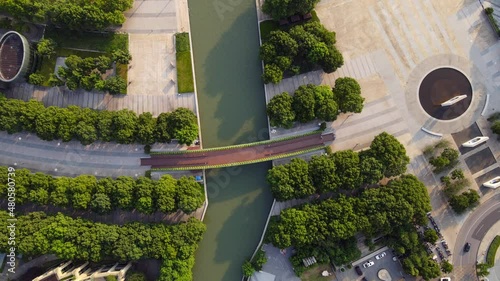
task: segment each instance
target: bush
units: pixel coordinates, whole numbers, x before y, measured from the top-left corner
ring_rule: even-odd
[[[493,123],[491,126],[491,129],[495,134],[500,135],[500,120],[498,120],[494,122]]]
[[[129,271],[128,273],[127,271],[126,281],[147,281],[146,275],[141,272],[133,272]]]
[[[460,214],[461,213],[462,213],[469,208],[474,205],[479,201],[479,194],[474,190],[470,190],[458,195],[453,195],[449,201],[450,205],[455,212]]]
[[[431,157],[429,161],[429,162],[433,167],[434,165],[434,170],[432,170],[436,173],[439,173],[443,171],[448,168],[450,168],[456,165],[459,156],[459,152],[457,150],[450,148],[445,148],[439,157]]]
[[[476,266],[477,275],[481,277],[484,277],[489,275],[489,270],[490,266],[488,264],[484,263],[478,263]]]
[[[446,260],[445,260],[441,262],[441,270],[445,273],[451,273],[453,270],[453,265],[449,262]]]
[[[111,94],[122,94],[126,92],[127,85],[126,81],[122,78],[118,76],[114,76],[105,80],[104,84],[104,88],[103,90],[107,91]]]
[[[56,44],[52,39],[48,38],[43,38],[45,39],[40,40],[37,45],[37,51],[39,55],[50,58],[56,54],[55,50],[56,46]]]
[[[250,261],[247,260],[243,263],[242,268],[243,276],[247,277],[251,277],[255,271],[255,270],[250,262]]]
[[[28,83],[39,86],[42,86],[45,80],[45,79],[44,75],[37,73],[34,73],[30,74],[28,79]]]
[[[267,258],[264,251],[263,252],[262,248],[258,250],[252,261],[252,265],[256,272],[262,270],[263,265],[267,262]]]
[[[149,154],[151,150],[151,145],[148,144],[144,146],[144,152],[145,154]]]

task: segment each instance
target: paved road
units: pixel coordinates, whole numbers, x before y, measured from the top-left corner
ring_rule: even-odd
[[[295,152],[320,146],[332,141],[335,139],[335,135],[332,133],[322,135],[318,134],[310,135],[274,143],[257,145],[248,147],[240,147],[231,149],[211,151],[204,151],[178,154],[162,155],[152,155],[151,158],[141,158],[141,165],[150,166],[153,168],[164,168],[219,165],[256,160],[268,157]]]
[[[475,266],[477,259],[480,243],[486,233],[500,218],[500,194],[497,194],[490,199],[482,203],[467,220],[466,220],[457,236],[454,253],[453,263],[455,267],[455,280],[478,280],[475,276]],[[466,253],[462,250],[466,242],[471,243],[471,248],[469,252]]]

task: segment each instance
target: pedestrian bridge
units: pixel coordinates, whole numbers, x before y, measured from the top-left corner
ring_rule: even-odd
[[[331,132],[327,133],[315,132],[314,133],[290,138],[286,138],[239,145],[209,149],[160,152],[151,152],[150,158],[141,158],[141,166],[151,166],[151,170],[191,170],[219,168],[257,163],[294,156],[322,149],[331,142],[335,140],[335,134]]]

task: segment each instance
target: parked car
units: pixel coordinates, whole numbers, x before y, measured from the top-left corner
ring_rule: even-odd
[[[439,281],[451,281],[451,278],[449,277],[444,277],[439,279],[441,280]]]
[[[468,241],[464,246],[464,252],[469,252],[470,250],[471,245]]]
[[[486,187],[492,188],[495,189],[499,187],[500,187],[500,176],[498,176],[482,184]]]
[[[358,266],[356,266],[355,269],[356,273],[360,276],[364,275],[363,274],[363,272],[362,272],[360,267]]]
[[[476,137],[462,144],[462,146],[467,147],[471,147],[471,148],[479,145],[489,140],[489,137]]]
[[[379,254],[374,257],[378,260],[381,259],[387,255],[385,254],[387,253],[383,252]]]
[[[371,260],[368,261],[363,264],[364,269],[365,268],[366,268],[370,267],[374,265],[374,262]]]

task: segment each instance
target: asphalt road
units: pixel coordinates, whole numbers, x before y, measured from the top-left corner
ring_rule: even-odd
[[[454,252],[453,263],[458,270],[455,271],[455,275],[459,274],[461,276],[455,276],[455,280],[478,280],[475,278],[474,265],[477,260],[479,246],[481,241],[486,233],[500,218],[500,194],[497,194],[485,202],[475,209],[473,214],[468,217],[459,232],[457,236]],[[469,252],[465,253],[463,249],[466,242],[471,243],[471,247]]]

